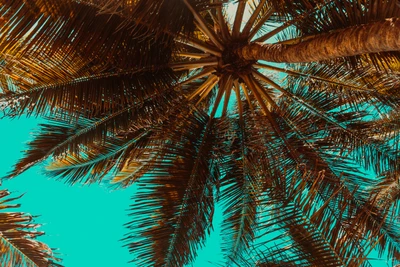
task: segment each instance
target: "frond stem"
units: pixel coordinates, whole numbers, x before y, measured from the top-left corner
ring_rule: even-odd
[[[257,63],[253,66],[260,68],[266,69],[279,72],[285,73],[292,76],[299,77],[303,77],[308,78],[335,85],[339,86],[348,87],[357,90],[357,91],[366,92],[367,90],[362,88],[362,87],[346,84],[333,80],[314,75],[310,75],[297,71],[289,70],[269,65],[261,63]]]
[[[271,9],[263,16],[257,24],[250,32],[248,35],[247,39],[250,41],[264,25],[267,20],[272,16],[275,11],[273,7],[271,7]]]
[[[210,57],[210,54],[206,53],[195,53],[185,52],[181,52],[177,54],[178,56],[192,58],[198,59]]]
[[[209,59],[204,59],[189,61],[174,62],[169,64],[169,67],[176,71],[187,70],[195,69],[210,66],[214,66],[218,65],[218,61],[216,58],[213,58]]]
[[[1,234],[0,237],[0,239],[4,240],[4,242],[10,246],[20,254],[23,258],[27,260],[27,262],[31,262],[33,265],[34,266],[40,267],[37,264],[24,253],[10,241]],[[3,247],[2,249],[4,249]]]
[[[205,33],[205,35],[209,37],[212,42],[221,50],[225,49],[224,48],[224,46],[221,42],[217,36],[214,31],[210,30],[206,23],[206,22],[203,18],[194,8],[188,1],[189,0],[183,0],[184,4],[186,5],[193,15],[195,19],[198,23],[198,25],[197,25],[200,30]]]
[[[218,76],[217,79],[210,84],[207,89],[206,89],[202,92],[198,95],[200,95],[200,98],[196,103],[197,106],[205,97],[209,95],[209,94],[218,82],[219,80]]]
[[[229,80],[228,78],[228,82],[225,83],[224,88],[225,95],[224,98],[224,103],[222,113],[223,118],[225,116],[226,116],[228,104],[229,102],[233,84],[232,78],[231,76]]]
[[[176,41],[180,43],[185,44],[194,48],[198,49],[207,53],[209,53],[218,57],[221,57],[222,55],[221,51],[212,46],[209,45],[201,41],[194,38],[191,38],[184,37],[180,38],[177,38]]]
[[[195,97],[202,94],[203,91],[207,90],[207,88],[212,87],[208,85],[215,85],[218,80],[218,77],[215,75],[211,74],[205,82],[194,91],[191,95],[187,97],[189,99],[187,100],[191,100]]]
[[[240,86],[238,82],[238,80],[234,80],[234,89],[236,97],[238,103],[239,117],[242,121],[243,117],[243,109],[242,102],[240,94]]]
[[[247,101],[251,110],[253,111],[255,110],[253,106],[252,101],[251,101],[249,93],[247,89],[247,84],[246,86],[243,82],[241,85],[240,83],[242,90],[243,88],[243,91],[245,95]],[[238,88],[240,88],[239,86]]]
[[[242,31],[242,35],[247,36],[250,32],[251,28],[252,28],[254,23],[259,15],[263,7],[266,2],[266,0],[260,0],[260,1],[257,7],[253,12],[251,16],[244,27]]]
[[[234,23],[232,31],[232,36],[234,37],[238,37],[240,33],[240,28],[241,26],[244,13],[246,4],[246,0],[240,0],[239,2],[235,16]]]
[[[227,25],[222,11],[222,7],[220,6],[219,5],[216,9],[217,19],[218,19],[218,23],[220,27],[222,35],[222,37],[225,42],[229,40],[230,39],[230,35],[229,30]]]
[[[256,85],[256,81],[253,80],[252,76],[244,75],[243,74],[242,78],[245,82],[250,87],[263,111],[273,129],[285,144],[290,154],[296,162],[300,163],[299,156],[292,146],[288,141],[280,129],[279,126],[273,116],[272,116],[270,111],[264,102],[263,98],[260,94],[259,90]]]
[[[205,68],[199,73],[190,77],[190,78],[184,81],[179,83],[180,86],[185,85],[195,80],[199,79],[208,75],[214,72],[216,70],[213,68]]]

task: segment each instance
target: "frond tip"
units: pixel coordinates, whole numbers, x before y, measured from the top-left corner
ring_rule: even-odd
[[[62,267],[59,263],[61,259],[54,257],[52,250],[45,244],[34,239],[39,236],[45,233],[36,231],[36,229],[39,225],[33,223],[33,217],[28,214],[20,212],[0,212],[0,262],[1,266],[23,267]],[[21,197],[11,198],[6,198],[10,193],[6,190],[0,190],[0,210],[5,210],[11,208],[16,208],[20,206],[19,204],[14,205],[7,203]]]

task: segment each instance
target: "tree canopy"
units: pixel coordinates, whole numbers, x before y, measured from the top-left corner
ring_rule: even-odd
[[[0,108],[5,116],[45,116],[47,120],[7,178],[11,178],[48,158],[53,158],[45,173],[71,184],[109,183],[112,188],[124,188],[135,183],[140,187],[131,206],[132,221],[127,224],[128,233],[124,240],[140,266],[182,266],[192,263],[212,228],[214,210],[217,204],[223,208],[222,239],[226,266],[372,266],[367,257],[373,250],[393,264],[400,262],[399,198],[400,194],[399,173],[400,7],[397,0],[150,0],[121,1],[113,0],[0,0]]]

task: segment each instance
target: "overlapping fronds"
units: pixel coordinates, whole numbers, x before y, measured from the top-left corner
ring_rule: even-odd
[[[100,111],[108,108],[126,104],[126,100],[131,99],[133,89],[139,87],[144,91],[156,87],[172,85],[176,78],[166,67],[172,52],[169,42],[165,37],[162,41],[157,41],[145,31],[141,33],[120,27],[123,20],[117,16],[98,14],[99,10],[94,7],[70,1],[32,1],[28,3],[24,1],[2,1],[2,18],[0,46],[2,61],[2,68],[0,72],[3,82],[1,101],[7,102],[14,107],[13,102],[18,102],[18,108],[11,113],[19,115],[26,111],[44,115],[49,109],[62,108],[71,112],[81,110],[96,109]],[[92,84],[95,80],[99,84]],[[104,89],[98,91],[99,86]],[[105,104],[99,105],[99,101]]]
[[[54,158],[46,173],[73,184],[110,181],[116,189],[138,183],[139,191],[133,198],[127,245],[141,266],[180,266],[193,263],[198,249],[211,229],[214,206],[220,204],[225,214],[222,227],[223,249],[228,265],[251,266],[370,266],[369,253],[374,250],[398,263],[400,253],[397,216],[399,209],[399,146],[400,70],[398,40],[374,33],[372,39],[364,35],[379,26],[398,37],[400,10],[397,0],[301,0],[297,1],[277,0],[230,1],[188,0],[119,1],[113,0],[58,1],[54,0],[0,1],[0,109],[5,116],[46,115],[50,121],[41,126],[24,157],[8,176],[12,177],[49,157]],[[310,63],[314,51],[305,48],[313,41],[327,44],[339,51],[351,51],[343,54],[320,50],[318,59]],[[375,49],[366,50],[356,43],[345,43],[353,29]],[[291,50],[290,56],[280,60],[277,56]]]
[[[45,233],[35,230],[40,226],[33,222],[33,217],[28,214],[20,212],[7,212],[7,209],[19,208],[20,204],[11,204],[10,202],[20,198],[21,197],[7,198],[10,193],[6,190],[0,190],[0,263],[2,266],[23,267],[62,267],[59,263],[60,259],[55,257],[52,250],[45,244],[36,240],[37,237]]]
[[[268,184],[263,201],[264,209],[262,218],[259,224],[262,229],[263,240],[257,247],[259,256],[252,260],[257,262],[262,266],[275,266],[272,264],[287,264],[287,266],[371,266],[364,258],[375,244],[355,234],[357,230],[354,225],[349,226],[343,222],[344,218],[354,213],[354,204],[351,196],[337,198],[343,194],[342,187],[329,189],[328,198],[320,197],[319,188],[325,178],[323,173],[298,169],[293,171],[289,177],[286,171],[275,169],[263,179]],[[260,168],[271,168],[269,161],[264,161],[265,165]]]
[[[36,58],[42,56],[47,60],[51,60],[51,56],[59,53],[63,56],[74,56],[86,59],[88,64],[99,64],[118,69],[122,68],[127,69],[135,67],[168,62],[170,52],[169,42],[165,40],[157,42],[147,31],[140,31],[128,26],[120,27],[124,20],[115,15],[99,15],[99,9],[92,6],[72,1],[2,1],[2,31],[8,34],[7,38],[3,34],[1,44],[2,52],[7,54],[14,55],[28,56]],[[69,70],[65,65],[59,70],[65,72]],[[56,62],[64,60],[56,57]],[[20,27],[12,27],[16,25]]]
[[[219,193],[224,210],[224,219],[222,232],[223,244],[223,248],[227,256],[231,259],[235,259],[248,249],[250,244],[254,240],[257,223],[257,210],[259,207],[259,200],[262,190],[262,183],[254,173],[253,165],[257,163],[257,155],[263,151],[262,142],[262,138],[257,135],[258,130],[252,122],[251,116],[244,118],[228,121],[227,129],[223,135],[227,139],[222,150],[221,162],[219,164],[222,171],[221,188]]]
[[[389,168],[393,170],[397,169],[398,153],[392,145],[372,137],[371,134],[367,134],[367,128],[382,120],[379,115],[386,112],[398,106],[397,96],[388,96],[384,93],[379,93],[380,88],[385,92],[385,86],[377,83],[372,87],[373,91],[354,90],[350,85],[334,83],[347,78],[348,74],[340,75],[339,70],[334,74],[339,76],[329,82],[314,78],[314,76],[322,77],[326,75],[328,68],[321,68],[315,69],[311,67],[306,70],[310,73],[310,77],[298,78],[288,77],[287,89],[287,97],[282,97],[280,102],[287,115],[292,116],[295,121],[301,111],[302,117],[296,125],[301,129],[313,135],[314,142],[320,142],[325,145],[331,144],[331,154],[335,150],[340,154],[353,152],[356,162],[364,162],[364,167],[368,169],[372,168],[379,173]],[[357,86],[361,88],[368,88],[369,84],[365,83],[364,75],[352,81],[359,81]],[[308,121],[312,121],[314,125],[309,125]],[[289,106],[298,108],[294,109],[288,109]]]
[[[148,161],[156,161],[153,170],[142,177],[139,183],[145,185],[135,198],[135,202],[131,209],[133,220],[128,226],[133,232],[128,238],[130,250],[136,254],[138,261],[142,264],[149,265],[153,264],[161,266],[181,266],[193,260],[196,254],[196,250],[204,240],[206,234],[211,228],[214,206],[214,194],[213,189],[218,178],[214,165],[212,156],[213,146],[213,133],[215,129],[215,120],[208,121],[208,117],[201,113],[193,113],[189,119],[180,116],[173,118],[166,124],[167,128],[161,126],[157,135],[162,135],[162,142],[157,137],[153,146],[160,156]]]
[[[34,87],[26,91],[3,96],[3,101],[10,103],[9,109],[6,110],[9,116],[15,116],[23,114],[38,114],[45,115],[51,112],[56,113],[61,111],[71,116],[76,116],[82,114],[89,118],[117,112],[127,106],[132,106],[157,93],[157,90],[161,90],[166,87],[172,87],[176,81],[176,77],[167,69],[153,72],[139,70],[126,73],[116,72],[106,73],[94,76],[81,77],[67,82],[63,82],[44,86]]]
[[[101,14],[107,14],[118,15],[127,19],[127,23],[134,22],[140,30],[144,26],[147,31],[155,33],[157,35],[167,33],[173,35],[178,35],[187,36],[193,33],[195,29],[195,25],[193,19],[193,15],[187,8],[183,1],[177,0],[159,0],[148,3],[149,2],[144,0],[134,1],[122,1],[110,0],[106,1],[100,0],[86,0],[82,2],[91,4],[99,8]],[[223,2],[227,2],[226,0],[214,1],[214,3],[207,0],[190,0],[191,5],[197,10],[200,11],[206,10],[212,6],[221,6]],[[137,28],[132,28],[133,30],[137,30]]]
[[[136,131],[151,127],[152,124],[164,119],[167,117],[171,107],[178,102],[180,98],[173,93],[173,90],[166,90],[162,92],[155,92],[151,95],[142,98],[137,98],[137,105],[129,105],[125,108],[121,109],[103,117],[88,119],[83,116],[77,119],[70,119],[64,116],[52,117],[52,123],[42,125],[38,135],[33,141],[29,143],[30,149],[22,160],[15,166],[14,170],[10,173],[9,177],[15,176],[33,165],[42,161],[51,156],[62,159],[62,166],[66,164],[65,160],[66,154],[70,153],[78,157],[81,151],[87,151],[96,147],[107,144],[111,147],[115,147],[118,144],[122,144],[127,141],[135,135]],[[150,109],[153,113],[153,118],[150,120],[143,120],[144,116]],[[92,159],[84,157],[86,162]],[[70,159],[70,163],[77,161]],[[94,157],[98,156],[95,152]]]

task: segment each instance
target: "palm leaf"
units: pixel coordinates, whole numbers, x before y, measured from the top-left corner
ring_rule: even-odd
[[[41,125],[40,133],[33,141],[28,144],[30,148],[24,158],[19,161],[8,177],[12,177],[18,175],[32,166],[44,160],[50,156],[59,157],[66,153],[71,153],[77,155],[83,150],[82,145],[87,147],[94,145],[93,149],[107,142],[119,142],[115,141],[110,141],[110,136],[114,136],[118,135],[123,139],[127,139],[127,134],[132,131],[150,127],[151,123],[155,123],[160,120],[169,113],[162,113],[169,108],[174,102],[179,101],[175,95],[175,98],[169,89],[161,93],[157,92],[143,99],[143,102],[139,102],[133,106],[129,106],[104,117],[88,119],[82,116],[77,120],[71,121],[63,116],[53,117],[49,120],[53,123]],[[153,110],[153,117],[151,122],[142,119],[149,109]],[[158,105],[161,97],[163,101],[163,105]],[[155,116],[156,110],[159,110],[159,116]],[[169,98],[171,102],[166,99]]]
[[[8,93],[2,97],[3,101],[19,103],[8,111],[10,116],[20,115],[25,113],[45,115],[51,112],[56,112],[61,110],[65,113],[75,116],[79,113],[83,113],[88,117],[94,117],[106,113],[115,112],[127,105],[132,105],[142,100],[147,96],[154,94],[156,90],[161,90],[165,87],[168,88],[173,86],[176,79],[175,75],[168,68],[157,72],[152,72],[140,70],[125,73],[115,72],[86,77],[80,77],[71,81],[30,88],[26,91],[13,94]]]
[[[128,236],[130,250],[135,254],[142,264],[151,264],[171,266],[186,264],[193,261],[196,249],[204,240],[206,233],[210,229],[213,212],[213,190],[216,179],[212,164],[211,153],[213,145],[213,127],[214,121],[209,119],[204,113],[194,113],[192,117],[184,119],[178,117],[169,122],[168,128],[162,128],[158,134],[163,136],[163,141],[158,141],[159,148],[155,148],[163,155],[156,163],[151,175],[142,177],[140,183],[146,184],[146,190],[140,191],[131,209],[134,220],[127,225],[134,232]]]
[[[341,188],[332,187],[327,191],[327,187],[323,188],[328,194],[328,199],[322,198],[318,192],[323,183],[324,176],[319,173],[297,170],[288,178],[287,174],[277,169],[267,177],[268,185],[266,192],[265,203],[269,216],[265,217],[265,222],[260,223],[261,227],[265,229],[263,235],[273,234],[270,240],[264,241],[266,246],[270,241],[278,244],[282,254],[277,251],[276,260],[284,261],[301,266],[369,266],[363,257],[364,250],[373,249],[374,243],[369,243],[352,234],[352,229],[347,229],[342,220],[348,212],[352,211],[353,204],[350,196],[337,201],[336,196],[341,194]],[[271,170],[270,162],[265,161],[266,167]],[[274,223],[282,227],[271,227]],[[352,253],[359,256],[352,257]],[[268,262],[268,257],[263,260]]]
[[[3,266],[10,266],[45,267],[62,267],[57,263],[61,260],[54,256],[52,250],[45,244],[36,240],[37,237],[45,233],[36,231],[36,229],[39,225],[33,223],[33,218],[31,215],[19,212],[0,212],[0,261]],[[12,198],[6,198],[10,193],[6,190],[0,190],[0,210],[5,210],[19,207],[21,205],[8,204],[8,202],[21,198],[20,197]]]
[[[154,1],[150,4],[146,1],[142,0],[129,2],[109,1],[91,0],[93,1],[85,1],[99,8],[101,14],[107,14],[118,15],[124,18],[129,22],[133,22],[139,25],[139,29],[144,26],[146,30],[150,29],[158,35],[166,32],[172,35],[176,35],[181,34],[185,36],[189,35],[194,32],[195,28],[192,14],[187,7],[182,1],[172,0],[160,0]],[[190,3],[197,11],[203,10],[210,5],[210,1],[200,0],[191,0]],[[223,1],[218,2],[214,5],[221,5]],[[153,14],[150,17],[149,14]]]

